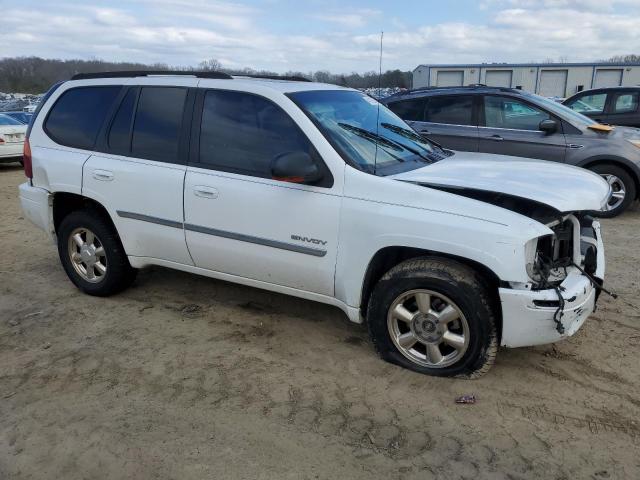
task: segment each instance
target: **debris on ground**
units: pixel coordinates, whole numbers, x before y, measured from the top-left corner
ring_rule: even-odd
[[[474,404],[476,403],[476,399],[475,394],[470,394],[472,395],[464,395],[460,396],[455,399],[455,403],[462,404]]]

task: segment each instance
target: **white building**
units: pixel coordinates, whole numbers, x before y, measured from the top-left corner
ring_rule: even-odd
[[[524,89],[548,97],[567,97],[579,91],[600,87],[621,86],[640,86],[640,63],[626,64],[604,63],[549,63],[527,64],[506,64],[492,63],[490,64],[428,65],[419,65],[413,72],[413,88],[436,86],[459,86],[477,84]]]

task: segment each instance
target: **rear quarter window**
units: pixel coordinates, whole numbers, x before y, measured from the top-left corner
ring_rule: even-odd
[[[62,94],[51,109],[45,121],[44,128],[49,137],[57,143],[71,147],[90,150],[94,148],[97,136],[122,87],[118,86],[97,86],[95,87],[80,87],[69,89]]]

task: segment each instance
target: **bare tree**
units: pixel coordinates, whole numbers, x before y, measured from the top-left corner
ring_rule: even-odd
[[[205,60],[199,63],[199,69],[203,71],[221,71],[222,69],[222,64],[216,59],[212,58],[212,59]]]

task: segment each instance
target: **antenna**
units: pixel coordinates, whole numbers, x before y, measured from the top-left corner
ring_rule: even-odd
[[[382,96],[381,95],[381,86],[382,66],[382,62],[383,42],[383,37],[384,33],[385,32],[381,31],[380,44],[379,66],[379,70],[378,89],[378,97]]]
[[[376,129],[376,137],[374,163],[374,176],[377,172],[377,159],[378,149],[379,127],[380,106],[381,88],[382,64],[383,38],[384,32],[381,30],[380,43],[379,68],[378,89],[378,99],[377,97],[378,104],[377,108]]]

